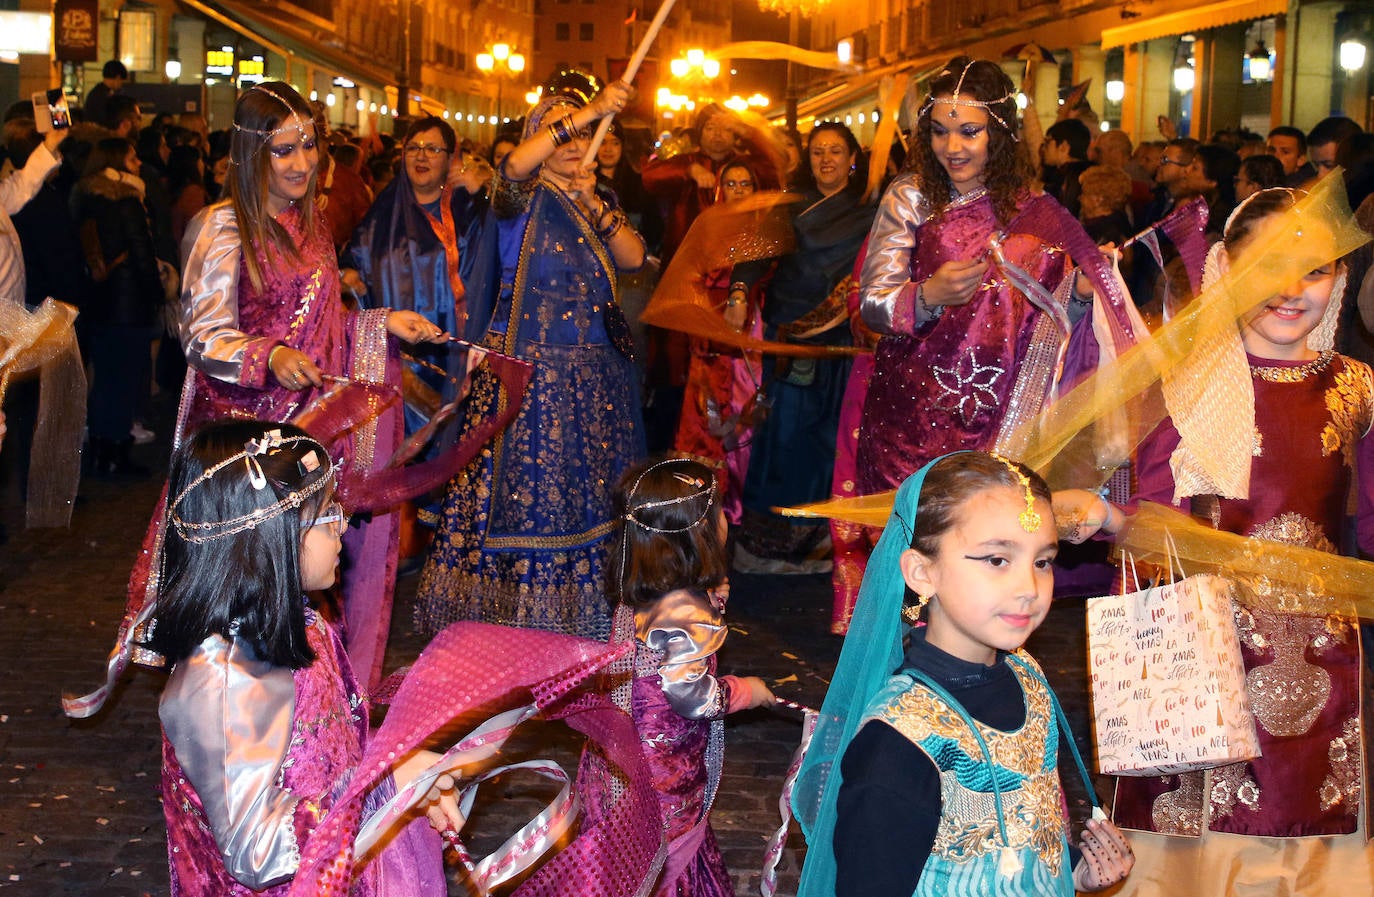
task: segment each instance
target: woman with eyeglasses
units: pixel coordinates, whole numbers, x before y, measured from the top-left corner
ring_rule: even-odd
[[[481,342],[485,347],[533,362],[533,379],[524,396],[508,396],[484,366],[475,371],[463,427],[475,426],[512,401],[520,404],[518,414],[486,451],[449,482],[432,550],[420,578],[415,624],[431,634],[456,620],[474,620],[604,638],[611,628],[602,584],[607,541],[613,529],[611,491],[621,472],[643,454],[643,430],[631,344],[617,295],[617,273],[643,265],[645,245],[612,195],[597,190],[594,170],[584,166],[591,131],[602,117],[622,111],[629,97],[629,86],[617,82],[594,94],[594,82],[579,73],[564,73],[527,116],[522,141],[500,164],[491,189],[501,270],[496,281],[469,299],[469,314],[491,322]],[[491,313],[479,309],[482,302],[492,302]]]
[[[339,271],[327,225],[313,202],[320,151],[309,107],[294,89],[282,82],[264,82],[241,94],[235,108],[226,199],[204,209],[188,226],[183,248],[180,336],[191,370],[182,395],[174,445],[208,422],[240,417],[288,422],[325,394],[330,377],[398,385],[397,343],[442,342],[444,330],[410,310],[346,311],[341,300]],[[341,586],[355,671],[370,687],[379,679],[395,573],[394,515],[374,514],[366,525],[350,528],[343,539],[349,563]],[[390,411],[342,435],[327,448],[342,461],[340,480],[354,480],[387,460],[400,441],[400,415]],[[164,513],[156,512],[132,574],[124,631],[156,590],[156,555]]]
[[[729,522],[738,526],[742,521],[741,491],[749,459],[753,426],[762,409],[763,361],[761,353],[741,350],[693,337],[691,345],[692,356],[674,446],[675,451],[714,461],[723,498],[722,506]],[[767,278],[760,278],[751,290],[734,289],[730,267],[708,273],[705,286],[709,298],[731,328],[762,338],[761,301]],[[714,204],[735,204],[763,189],[776,189],[777,185],[763,182],[758,167],[746,156],[738,156],[722,168],[718,177]]]

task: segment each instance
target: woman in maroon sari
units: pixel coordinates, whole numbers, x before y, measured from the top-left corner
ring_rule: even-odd
[[[861,314],[866,325],[881,334],[863,414],[856,460],[856,493],[863,495],[894,489],[927,462],[954,450],[991,450],[1016,458],[1024,447],[1014,443],[1018,426],[1036,417],[1055,388],[1098,360],[1088,308],[1101,296],[1118,349],[1132,338],[1121,285],[1077,220],[1046,194],[1033,192],[1030,156],[1018,135],[1014,85],[995,62],[957,57],[936,77],[918,117],[910,169],[886,190],[869,238],[861,283]],[[864,551],[835,559],[837,571],[834,622],[841,626],[852,610]],[[1076,279],[1070,253],[1085,271]]]

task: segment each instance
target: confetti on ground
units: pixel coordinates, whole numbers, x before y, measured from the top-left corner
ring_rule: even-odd
[[[12,882],[17,882],[21,880],[21,876],[17,874],[10,874],[8,880]]]
[[[788,676],[781,678],[775,680],[776,684],[782,685],[797,682],[798,680],[796,674],[789,674]]]
[[[797,656],[791,653],[787,652],[782,652],[782,656],[790,660],[798,660]]]
[[[100,817],[96,819],[97,824],[103,826],[108,825],[109,821],[108,818]]]
[[[0,714],[0,723],[7,723],[9,718],[8,714]]]
[[[54,800],[64,800],[69,799],[69,795],[65,794],[54,795]]]
[[[70,861],[63,861],[59,863],[59,868],[70,868],[72,864]]]
[[[31,808],[42,808],[42,802],[32,802],[27,805]]]
[[[41,845],[45,843],[44,839],[38,835],[34,834],[32,838],[36,843]]]
[[[96,786],[96,789],[103,792],[112,793],[117,789],[113,786]]]

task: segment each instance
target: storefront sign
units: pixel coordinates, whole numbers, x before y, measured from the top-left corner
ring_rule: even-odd
[[[57,0],[54,7],[53,26],[55,56],[59,61],[84,63],[98,61],[98,0]]]

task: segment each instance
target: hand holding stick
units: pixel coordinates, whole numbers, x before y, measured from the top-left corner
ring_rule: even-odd
[[[625,84],[631,84],[650,47],[664,23],[676,0],[663,0],[658,10],[620,79]],[[595,167],[597,154],[611,123],[612,117],[608,115],[602,118],[592,139],[583,160],[583,167],[589,170]]]

